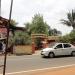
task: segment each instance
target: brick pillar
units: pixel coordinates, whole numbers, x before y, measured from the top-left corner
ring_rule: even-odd
[[[43,48],[46,48],[48,46],[47,39],[43,39],[45,40],[41,43],[43,43]]]
[[[35,53],[35,44],[36,43],[32,42],[32,53]]]
[[[41,43],[43,43],[43,48],[46,48],[47,47],[47,43],[45,41]]]

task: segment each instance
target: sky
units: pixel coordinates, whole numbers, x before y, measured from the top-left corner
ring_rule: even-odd
[[[18,22],[18,26],[24,26],[24,23],[30,22],[32,21],[32,17],[36,14],[41,13],[39,14],[43,15],[44,21],[48,22],[47,23],[52,29],[55,28],[60,31],[61,31],[63,35],[70,33],[70,32],[72,29],[72,27],[67,27],[67,26],[62,24],[60,20],[63,19],[67,19],[67,18],[66,14],[72,10],[73,9],[75,9],[75,0],[12,0],[14,1],[13,3],[12,18],[13,19],[17,21]],[[1,9],[2,7],[1,12],[1,16],[7,18],[7,19],[9,18],[9,14],[10,4],[11,0],[2,0],[2,4]]]

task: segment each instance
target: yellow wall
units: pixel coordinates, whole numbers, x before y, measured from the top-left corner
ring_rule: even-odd
[[[15,54],[32,54],[32,46],[30,45],[31,46],[27,45],[17,45],[19,46],[15,46],[14,53]]]

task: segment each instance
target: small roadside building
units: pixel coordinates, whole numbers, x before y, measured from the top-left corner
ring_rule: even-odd
[[[7,34],[7,28],[8,22],[9,20],[4,18],[0,16],[0,39],[1,43],[2,41],[6,42]],[[14,37],[14,33],[12,32],[18,31],[24,31],[24,28],[22,27],[18,27],[10,25],[9,28],[10,28],[9,31],[9,38],[13,37],[12,38]],[[8,51],[7,49],[8,52],[13,53],[13,44],[9,44],[8,47]],[[15,31],[13,31],[13,30],[14,30]],[[12,41],[12,40],[11,39],[11,41]]]
[[[45,34],[33,34],[31,35],[32,43],[32,49],[33,53],[37,50],[42,48],[46,48],[49,44],[57,42],[59,42],[59,36],[48,36]],[[35,43],[35,39],[36,39],[39,38],[40,40],[40,44],[41,42],[40,47],[37,47]]]

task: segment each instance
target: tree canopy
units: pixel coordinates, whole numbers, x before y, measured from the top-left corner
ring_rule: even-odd
[[[44,34],[52,36],[50,35],[56,35],[61,34],[61,32],[54,28],[53,30],[45,21],[44,22],[43,16],[39,14],[35,14],[33,18],[32,19],[31,23],[27,22],[28,23],[24,23],[26,31],[28,34],[34,34],[32,33],[37,34]]]
[[[10,22],[10,23],[9,27],[13,34],[14,36],[15,33],[14,32],[16,28],[16,26],[18,23],[14,20],[12,19]]]
[[[37,14],[33,16],[35,17],[32,18],[32,22],[30,28],[31,32],[33,33],[37,33],[40,34],[38,33],[48,34],[48,26],[46,22],[44,22],[43,16],[39,15],[41,14]]]
[[[63,42],[65,42],[75,44],[75,30],[72,31],[68,34],[60,37],[60,41]]]

